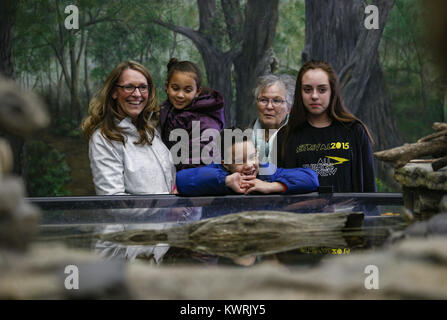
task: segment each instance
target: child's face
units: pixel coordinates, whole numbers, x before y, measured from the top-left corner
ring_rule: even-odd
[[[238,172],[242,175],[252,175],[257,176],[259,169],[259,162],[257,157],[257,153],[252,141],[244,141],[233,145],[231,150],[232,154],[232,164],[222,164],[229,172],[233,173]],[[227,152],[231,152],[228,149]]]
[[[169,82],[170,83],[166,83],[166,88],[169,100],[176,109],[183,109],[189,105],[193,100],[196,97],[200,94],[202,88],[197,88],[196,80],[193,73],[189,72],[182,72],[176,71],[172,76]]]

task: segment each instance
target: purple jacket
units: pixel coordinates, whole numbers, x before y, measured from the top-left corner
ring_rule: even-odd
[[[221,131],[225,126],[225,120],[224,101],[222,95],[216,91],[212,90],[202,94],[193,100],[192,104],[181,110],[175,109],[168,100],[164,101],[160,107],[160,123],[162,136],[162,140],[169,149],[180,141],[169,141],[169,136],[172,130],[179,128],[184,129],[188,132],[189,138],[189,155],[187,163],[177,163],[175,155],[173,155],[177,171],[187,168],[196,167],[206,165],[198,158],[192,156],[192,146],[194,142],[198,145],[198,141],[192,139],[192,121],[200,121],[200,135],[204,130],[212,128]],[[200,153],[204,147],[210,143],[208,138],[204,141],[200,141]],[[212,156],[212,152],[209,154]]]

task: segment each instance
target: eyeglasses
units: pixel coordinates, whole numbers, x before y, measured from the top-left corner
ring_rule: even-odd
[[[277,107],[287,101],[279,98],[275,98],[271,99],[267,98],[258,98],[257,101],[263,106],[268,106],[269,102],[271,101],[273,106],[276,107]]]
[[[124,86],[116,84],[115,86],[122,88],[126,93],[130,94],[134,93],[134,91],[138,88],[140,93],[146,93],[148,90],[149,85],[132,86],[134,85],[124,85]]]

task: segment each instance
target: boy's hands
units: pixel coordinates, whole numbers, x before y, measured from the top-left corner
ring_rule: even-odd
[[[226,186],[228,187],[237,193],[242,193],[246,194],[254,192],[258,192],[266,194],[271,193],[276,193],[284,191],[284,187],[281,183],[277,182],[272,182],[272,183],[261,180],[252,175],[250,176],[241,175],[240,173],[236,172],[235,173],[228,175],[225,180]]]
[[[275,193],[283,192],[284,191],[284,187],[281,183],[277,182],[267,182],[259,179],[255,179],[250,182],[251,186],[247,188],[245,193],[259,192],[264,194]]]
[[[231,189],[237,193],[245,193],[248,188],[252,186],[253,185],[249,182],[252,180],[256,179],[256,177],[252,175],[250,176],[241,175],[238,171],[234,173],[226,176],[225,182],[226,186]]]

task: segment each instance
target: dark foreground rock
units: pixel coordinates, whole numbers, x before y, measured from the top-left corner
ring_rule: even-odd
[[[33,246],[27,256],[0,255],[0,299],[64,299],[81,298],[106,299],[121,298],[144,299],[447,299],[447,237],[425,239],[406,239],[395,244],[387,250],[379,250],[371,253],[336,256],[328,255],[323,262],[315,267],[288,268],[278,263],[261,263],[248,268],[234,267],[185,265],[165,266],[156,266],[137,261],[124,265],[117,261],[98,261],[98,257],[88,252],[76,250],[60,246]],[[80,274],[91,283],[85,287],[81,279],[79,292],[67,290],[64,286],[66,275],[63,271],[67,265],[79,265]],[[372,282],[368,277],[374,268],[377,275],[377,289],[367,289]]]

